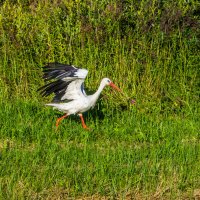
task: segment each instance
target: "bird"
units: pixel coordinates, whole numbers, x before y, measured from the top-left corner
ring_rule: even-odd
[[[84,88],[84,82],[89,70],[85,69],[79,68],[73,65],[65,64],[56,62],[50,63],[42,67],[43,71],[43,78],[46,84],[38,89],[38,90],[43,97],[49,96],[54,93],[53,101],[50,103],[45,104],[66,114],[56,120],[56,129],[62,120],[72,114],[77,115],[80,117],[83,128],[89,130],[89,127],[85,123],[83,116],[83,113],[94,107],[101,93],[105,86],[109,86],[118,91],[122,90],[114,84],[109,78],[103,78],[100,83],[99,87],[95,93],[91,95],[87,95]]]

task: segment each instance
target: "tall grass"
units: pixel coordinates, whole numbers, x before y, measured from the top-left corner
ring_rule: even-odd
[[[1,83],[3,90],[1,94],[7,98],[33,98],[38,97],[35,91],[42,83],[41,78],[39,75],[41,66],[49,62],[57,61],[74,64],[78,66],[88,68],[90,72],[87,86],[95,90],[98,85],[101,77],[108,76],[116,81],[125,92],[131,96],[140,95],[153,101],[157,101],[164,97],[169,98],[173,100],[178,97],[183,101],[187,101],[188,92],[193,100],[196,89],[199,58],[197,48],[199,44],[198,33],[199,26],[197,17],[195,13],[199,6],[197,2],[192,0],[190,4],[184,2],[180,3],[153,1],[130,2],[106,1],[100,3],[97,1],[92,2],[88,1],[83,2],[65,1],[42,1],[38,2],[34,1],[5,1],[1,6]]]
[[[199,132],[199,65],[200,61],[199,56],[199,2],[194,0],[190,1],[160,1],[156,0],[140,1],[104,1],[40,0],[6,0],[0,3],[0,126],[0,198],[5,199],[51,199],[81,198],[85,197],[123,199],[129,198],[147,199],[162,198],[171,199],[196,197],[200,187],[199,163],[200,157]],[[59,131],[55,132],[54,123],[55,119],[59,114],[43,106],[43,101],[50,101],[50,97],[43,100],[36,90],[43,84],[41,67],[47,63],[55,61],[72,64],[89,70],[86,87],[93,91],[98,87],[101,78],[108,77],[123,90],[124,94],[119,95],[106,88],[103,92],[103,101],[99,101],[96,109],[86,114],[86,122],[93,132],[86,132],[81,129],[79,119],[73,116],[63,121]],[[136,98],[136,105],[130,105],[129,98]]]

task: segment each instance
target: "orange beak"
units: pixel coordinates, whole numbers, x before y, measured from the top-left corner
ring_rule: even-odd
[[[114,83],[111,82],[109,85],[116,90],[121,92],[121,89],[117,87]]]

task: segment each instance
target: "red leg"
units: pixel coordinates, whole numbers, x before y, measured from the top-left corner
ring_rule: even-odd
[[[86,125],[84,121],[83,115],[81,114],[79,114],[82,124],[82,127],[85,129],[89,130],[89,129]]]
[[[67,114],[65,114],[65,115],[57,119],[56,124],[57,129],[59,125],[59,122],[63,119],[67,117]]]

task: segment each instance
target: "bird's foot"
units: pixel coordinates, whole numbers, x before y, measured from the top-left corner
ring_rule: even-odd
[[[91,129],[85,125],[83,125],[83,128],[86,130],[90,131]]]
[[[56,122],[56,132],[58,130],[59,126],[60,119],[59,121],[59,118]]]
[[[61,117],[56,120],[56,131],[58,128],[61,120],[62,120],[67,117],[67,114],[65,114],[65,115]]]
[[[56,132],[58,130],[59,124],[56,124]]]
[[[82,127],[87,130],[90,130],[90,128],[86,126],[85,121],[84,123],[84,119],[82,113],[80,113],[79,116],[81,120],[82,124]]]

